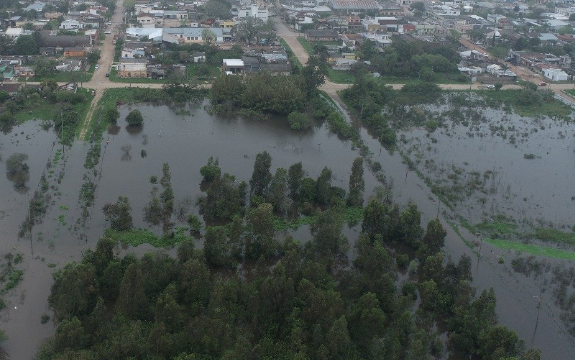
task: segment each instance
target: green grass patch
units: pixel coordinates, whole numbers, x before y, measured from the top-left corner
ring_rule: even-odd
[[[544,115],[561,118],[567,120],[571,120],[570,116],[572,112],[572,108],[560,101],[555,99],[551,99],[547,101],[543,100],[538,103],[522,104],[520,100],[524,95],[523,90],[513,90],[497,91],[481,90],[476,92],[487,98],[498,102],[510,104],[519,115],[528,117],[532,117],[540,115]]]
[[[304,49],[308,54],[309,55],[313,55],[314,53],[313,46],[308,40],[301,36],[297,38],[298,42],[301,44]]]
[[[185,240],[192,240],[193,238],[187,234],[187,228],[180,227],[175,230],[173,237],[167,237],[159,236],[146,229],[133,229],[129,231],[117,231],[112,229],[108,229],[105,231],[105,235],[125,245],[129,245],[134,247],[146,243],[159,248],[171,248]]]
[[[279,231],[284,231],[289,229],[294,230],[298,229],[300,226],[313,224],[316,220],[316,216],[303,216],[296,219],[289,220],[278,217],[274,217],[274,230]],[[344,215],[344,219],[350,226],[354,226],[363,220],[363,207],[349,207],[345,209]]]
[[[219,76],[221,71],[219,67],[215,65],[211,65],[206,63],[191,63],[193,64],[188,64],[186,68],[186,72],[188,79],[196,78],[201,81],[211,81],[215,78]]]
[[[349,71],[339,70],[335,70],[330,67],[328,67],[327,74],[327,76],[331,82],[341,84],[351,84],[355,83],[356,77],[354,74]]]
[[[571,232],[564,232],[556,229],[548,228],[537,228],[532,236],[543,241],[549,241],[557,243],[567,244],[571,245],[575,245],[575,233]]]
[[[86,71],[56,71],[49,76],[41,77],[32,77],[27,79],[27,81],[32,82],[52,81],[61,82],[75,82],[79,83],[84,82],[88,82],[92,77],[94,70],[94,64]],[[19,79],[20,82],[24,82],[24,79]]]
[[[558,259],[575,260],[575,252],[530,244],[525,244],[512,241],[505,240],[499,239],[485,238],[484,241],[494,246],[502,249],[506,249],[518,251],[534,255],[545,256]]]
[[[507,222],[499,222],[484,222],[473,226],[474,232],[478,232],[492,237],[496,237],[514,235],[518,235],[517,229],[517,225]]]

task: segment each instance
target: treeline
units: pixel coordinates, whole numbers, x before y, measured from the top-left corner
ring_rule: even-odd
[[[213,227],[206,231],[204,249],[196,249],[191,241],[181,243],[174,259],[163,252],[148,253],[139,259],[133,255],[117,256],[117,243],[106,237],[99,241],[94,251],[87,251],[80,262],[67,264],[55,273],[49,301],[57,326],[56,334],[41,347],[37,359],[239,359],[262,358],[285,359],[400,359],[418,360],[444,357],[447,351],[456,356],[483,359],[540,359],[539,352],[534,350],[525,351],[515,333],[497,323],[494,291],[484,291],[477,297],[471,284],[471,259],[464,255],[457,263],[445,258],[442,251],[446,233],[438,220],[431,221],[425,230],[420,227],[421,215],[414,203],[403,210],[377,193],[367,203],[361,234],[355,242],[354,258],[349,257],[349,241],[342,233],[343,225],[340,207],[332,207],[320,213],[311,228],[312,238],[303,245],[289,237],[277,237],[270,220],[273,205],[265,203],[249,209],[245,221],[236,216],[229,228]],[[252,197],[261,190],[261,182],[250,181]],[[204,170],[218,178],[227,176]]]

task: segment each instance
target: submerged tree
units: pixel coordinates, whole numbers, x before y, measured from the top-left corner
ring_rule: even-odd
[[[270,171],[271,165],[272,160],[270,154],[266,151],[257,154],[256,159],[254,165],[254,169],[249,183],[251,188],[251,195],[260,196],[264,197],[267,193],[270,182],[272,178],[272,175]]]
[[[109,203],[103,206],[103,210],[105,215],[106,221],[110,221],[112,229],[119,231],[126,231],[131,229],[133,225],[132,220],[131,212],[131,208],[127,197],[120,196],[116,203]]]
[[[16,190],[20,192],[24,192],[27,190],[26,183],[29,179],[29,167],[26,162],[28,159],[28,155],[21,153],[15,153],[9,157],[6,161],[6,175],[8,180],[12,181]]]
[[[359,207],[363,205],[363,192],[365,188],[365,184],[363,176],[363,160],[360,156],[354,160],[352,167],[349,182],[349,191],[347,199],[347,204],[350,206]]]
[[[141,126],[143,123],[143,117],[140,111],[138,110],[133,110],[127,115],[126,120],[129,126]]]

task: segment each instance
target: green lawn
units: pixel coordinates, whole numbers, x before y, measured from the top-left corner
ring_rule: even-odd
[[[41,77],[36,77],[28,78],[27,82],[28,81],[33,82],[50,81],[50,80],[58,82],[74,82],[74,81],[78,83],[82,82],[86,82],[90,80],[92,76],[93,72],[93,65],[92,69],[87,72],[80,71],[60,72],[54,72],[51,76]],[[19,81],[22,82],[26,81],[25,79],[19,78]]]
[[[554,248],[541,246],[530,244],[525,244],[512,241],[497,239],[486,238],[484,241],[496,247],[504,249],[508,249],[522,252],[534,255],[546,256],[548,257],[560,259],[575,260],[575,252],[568,251]]]

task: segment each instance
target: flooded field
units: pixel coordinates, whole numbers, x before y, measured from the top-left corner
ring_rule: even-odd
[[[222,171],[235,175],[238,180],[249,180],[256,154],[265,150],[272,156],[272,170],[301,161],[309,176],[316,178],[325,165],[333,170],[333,184],[347,189],[351,165],[358,152],[351,149],[351,143],[341,141],[322,127],[303,133],[290,130],[285,122],[222,118],[210,115],[201,107],[174,109],[164,106],[139,105],[119,107],[121,115],[117,126],[104,133],[101,158],[93,170],[84,168],[88,145],[77,143],[63,151],[55,145],[56,137],[52,130],[41,130],[38,123],[30,122],[0,137],[2,161],[15,152],[27,153],[30,170],[28,185],[31,189],[40,189],[46,204],[46,214],[18,241],[18,233],[29,212],[27,204],[31,192],[17,192],[6,176],[0,176],[0,238],[2,251],[14,251],[24,254],[24,276],[22,282],[7,296],[8,308],[2,312],[0,326],[8,335],[7,350],[14,360],[32,358],[42,340],[54,333],[52,323],[40,324],[42,314],[50,314],[46,300],[49,293],[51,272],[67,262],[78,259],[83,251],[93,246],[107,227],[102,210],[104,204],[116,201],[119,196],[127,196],[131,204],[134,227],[148,227],[143,218],[143,209],[150,199],[152,188],[150,176],[162,176],[162,163],[169,163],[176,202],[197,215],[196,199],[201,193],[199,168],[205,164],[210,156],[218,157]],[[544,359],[566,359],[575,352],[573,337],[569,336],[561,319],[561,309],[550,300],[543,300],[540,310],[534,296],[540,295],[539,279],[518,274],[511,269],[512,255],[483,243],[481,260],[449,225],[463,206],[453,211],[438,203],[428,186],[410,170],[398,153],[389,154],[362,129],[362,138],[373,154],[372,159],[381,163],[388,179],[392,181],[395,200],[404,205],[414,200],[422,212],[422,219],[425,223],[439,214],[447,231],[446,254],[454,258],[468,253],[474,260],[473,268],[474,284],[478,290],[494,287],[498,300],[497,308],[501,322],[516,331],[528,347],[535,346],[542,350]],[[494,182],[498,191],[505,190],[509,181],[512,190],[517,184],[500,169],[493,169],[494,161],[468,159],[461,153],[452,160],[439,160],[443,155],[439,149],[449,150],[448,141],[454,141],[466,133],[463,128],[433,143],[424,130],[405,132],[404,151],[414,153],[421,145],[439,167],[454,163],[470,172],[490,170],[497,174],[491,182],[486,181],[486,189]],[[522,166],[531,171],[535,161],[545,162],[543,158],[523,159],[523,152],[542,156],[543,150],[536,152],[518,139],[515,146],[495,135],[489,144],[486,137],[473,137],[478,143],[470,142],[468,154],[479,156],[475,147],[498,148],[508,153],[511,166]],[[510,195],[507,203],[499,205],[498,212],[521,203],[530,219],[538,219],[545,211]],[[144,127],[135,131],[129,130],[123,120],[132,109],[139,109],[144,116]],[[85,213],[79,198],[86,180],[94,181],[94,200]],[[562,211],[554,209],[553,223],[568,223],[567,209],[571,200],[561,203],[549,200],[548,206],[564,206]],[[481,220],[492,204],[486,200],[486,204],[476,204],[470,211],[474,219]],[[367,197],[379,183],[369,171],[365,171]],[[304,240],[310,235],[305,225],[292,233],[294,237]],[[358,236],[359,228],[345,228],[351,242]],[[566,147],[572,138],[562,127]],[[565,197],[570,190],[566,186],[556,196]],[[505,264],[499,264],[498,260],[503,252],[507,256]],[[427,140],[439,150],[427,150]],[[529,136],[543,136],[540,128]],[[535,193],[533,203],[545,196]],[[422,156],[417,166],[423,166],[426,158]],[[439,136],[443,130],[438,129],[430,136]],[[473,237],[462,229],[462,236]],[[531,193],[537,191],[533,180]],[[149,249],[145,244],[135,250]],[[504,144],[516,150],[508,152]],[[48,186],[43,186],[42,174]]]
[[[572,179],[575,174],[575,135],[573,124],[562,119],[521,117],[508,109],[457,107],[447,106],[425,108],[427,121],[425,126],[402,131],[400,135],[400,149],[433,185],[437,193],[443,195],[457,212],[474,224],[501,216],[528,227],[554,227],[570,230],[574,224],[573,211],[575,204],[575,189],[572,185]]]

